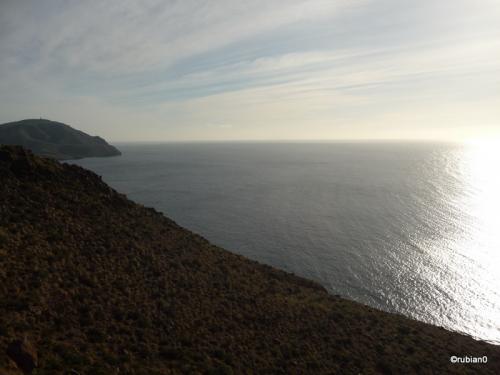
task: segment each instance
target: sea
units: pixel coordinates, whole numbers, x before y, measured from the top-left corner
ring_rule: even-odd
[[[489,143],[363,142],[201,142],[197,143],[138,143],[116,144],[123,154],[119,157],[93,158],[71,161],[101,175],[104,181],[136,202],[159,210],[182,226],[200,234],[213,243],[238,254],[318,282],[330,292],[382,310],[397,313],[500,345],[500,144]]]

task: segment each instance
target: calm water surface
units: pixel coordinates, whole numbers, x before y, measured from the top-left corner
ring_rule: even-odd
[[[395,312],[500,344],[500,218],[500,147],[492,145],[365,143],[354,144],[340,143],[293,144],[289,143],[193,143],[189,144],[118,144],[123,153],[122,157],[78,160],[74,162],[98,173],[109,184],[133,200],[160,210],[183,226],[201,234],[211,241],[234,252],[320,282],[331,292],[385,310]]]

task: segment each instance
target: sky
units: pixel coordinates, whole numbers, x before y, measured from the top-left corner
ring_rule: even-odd
[[[496,0],[306,0],[198,1],[132,0],[100,1],[52,0],[38,1],[0,0],[0,123],[40,117],[63,122],[86,132],[114,141],[310,140],[363,139],[428,139],[451,140],[488,139],[500,137],[500,1]]]

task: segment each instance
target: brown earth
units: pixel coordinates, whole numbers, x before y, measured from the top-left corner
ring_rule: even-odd
[[[33,374],[150,374],[195,373],[219,374],[246,373],[320,374],[325,373],[351,374],[468,373],[500,374],[500,348],[453,332],[381,311],[331,295],[315,283],[255,262],[212,245],[201,237],[181,227],[154,210],[134,203],[110,188],[95,174],[79,167],[37,157],[18,147],[0,146],[0,374],[18,374],[36,364]],[[450,364],[451,355],[488,356],[488,364]],[[11,355],[15,347],[28,362],[21,364]]]

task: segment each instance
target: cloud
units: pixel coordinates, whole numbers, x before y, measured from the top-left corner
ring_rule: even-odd
[[[455,123],[473,128],[473,113],[491,129],[500,115],[498,99],[500,44],[500,5],[492,0],[484,0],[480,5],[471,0],[411,2],[390,0],[328,1],[251,1],[146,1],[72,2],[56,0],[24,2],[5,0],[0,5],[0,122],[32,116],[52,117],[113,138],[138,139],[192,139],[226,137],[258,138],[309,137],[330,137],[368,137],[392,131],[410,135],[423,121],[441,129],[437,133],[448,133]]]
[[[166,1],[151,0],[138,3],[134,1],[102,1],[70,2],[48,1],[43,4],[32,2],[30,6],[14,7],[11,3],[1,20],[8,21],[14,9],[15,18],[23,23],[22,28],[11,22],[2,39],[2,56],[11,55],[9,63],[52,65],[70,69],[80,69],[90,73],[122,74],[166,67],[184,58],[218,48],[285,25],[303,20],[327,16],[338,7],[337,2],[325,1],[304,1],[290,0],[285,7],[281,2],[265,1],[240,2],[226,0],[215,3],[203,1]]]

